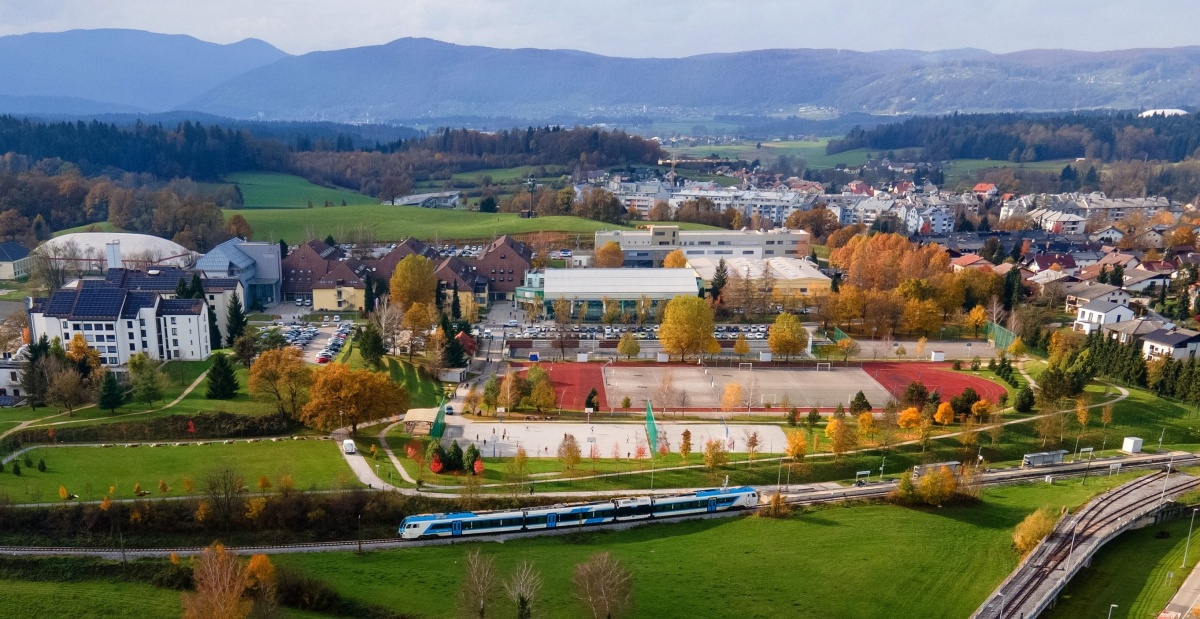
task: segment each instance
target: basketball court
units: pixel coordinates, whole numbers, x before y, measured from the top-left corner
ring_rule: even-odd
[[[773,368],[757,367],[752,363],[742,363],[731,367],[681,366],[675,365],[607,366],[602,369],[608,407],[618,406],[626,395],[637,407],[649,399],[657,409],[685,408],[719,410],[726,385],[736,383],[741,385],[743,400],[749,400],[752,407],[779,406],[786,396],[790,404],[799,408],[834,408],[839,402],[847,406],[854,394],[861,390],[874,407],[880,407],[893,395],[863,369],[839,367],[834,364],[820,364],[817,368]],[[659,385],[666,374],[671,374],[675,393],[687,394],[684,402],[677,396],[667,403],[662,401]]]

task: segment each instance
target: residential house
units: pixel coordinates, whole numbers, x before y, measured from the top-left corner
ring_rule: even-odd
[[[1064,290],[1066,295],[1066,312],[1074,312],[1083,306],[1093,301],[1101,300],[1120,305],[1128,306],[1130,299],[1130,293],[1116,286],[1091,282],[1078,282],[1066,286]]]
[[[1102,325],[1101,329],[1109,338],[1117,340],[1120,344],[1132,344],[1140,347],[1144,336],[1150,333],[1168,326],[1168,322],[1142,317],[1137,317],[1132,319],[1113,323],[1107,323]]]
[[[328,245],[321,240],[311,240],[290,251],[281,263],[282,279],[282,294],[284,300],[311,299],[315,283],[331,271],[344,256],[340,248]]]
[[[1058,270],[1067,274],[1074,275],[1077,270],[1077,266],[1073,257],[1068,254],[1053,252],[1043,252],[1034,255],[1028,258],[1025,263],[1025,267],[1036,274],[1046,270]]]
[[[489,281],[487,276],[479,275],[477,266],[457,257],[447,257],[436,266],[434,273],[439,285],[439,291],[448,298],[457,284],[461,304],[468,297],[472,298],[479,305],[486,306],[488,302]]]
[[[998,196],[998,189],[994,184],[988,183],[977,183],[972,190],[972,193],[982,200]]]
[[[1200,332],[1187,329],[1171,329],[1163,328],[1147,334],[1143,337],[1143,354],[1147,359],[1171,357],[1178,360],[1182,360],[1194,358],[1200,345]]]
[[[1125,271],[1123,276],[1124,280],[1123,285],[1125,289],[1131,292],[1143,292],[1151,288],[1160,290],[1165,286],[1169,286],[1171,281],[1171,275],[1167,273],[1156,272],[1143,269],[1139,268],[1131,269]]]
[[[970,269],[995,268],[993,264],[987,260],[975,254],[965,254],[952,260],[950,264],[953,272],[958,273]]]
[[[0,244],[0,280],[14,280],[27,277],[31,274],[33,259],[29,249],[15,242],[9,241]]]
[[[365,308],[366,286],[367,279],[374,272],[364,262],[354,258],[347,258],[333,265],[332,269],[314,283],[312,293],[313,309],[320,311],[360,311]]]
[[[1090,334],[1104,325],[1131,320],[1134,316],[1133,312],[1128,306],[1102,299],[1097,299],[1079,307],[1077,312],[1076,319],[1073,325],[1073,330],[1086,334]]]
[[[1115,245],[1121,242],[1125,235],[1121,230],[1112,225],[1109,225],[1089,235],[1089,238],[1094,241],[1110,245]]]

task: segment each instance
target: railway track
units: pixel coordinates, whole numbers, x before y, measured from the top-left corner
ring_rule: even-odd
[[[448,538],[421,540],[401,540],[397,538],[384,538],[273,545],[255,545],[230,548],[241,554],[276,554],[341,551],[372,550],[447,545],[469,541],[489,541],[502,542],[523,538],[576,533],[581,529],[544,530],[463,538]],[[151,557],[167,557],[173,553],[185,556],[201,552],[204,547],[142,548],[133,549],[37,546],[0,546],[0,555],[26,556],[67,555],[117,559]],[[788,504],[803,506],[887,497],[894,487],[894,483],[875,483],[862,487],[849,487],[838,490],[815,491],[809,494],[784,494]],[[1084,475],[1087,468],[1081,464],[1070,464],[1055,468],[1013,469],[984,473],[983,486],[992,487],[1040,480],[1048,474],[1061,478]],[[604,530],[622,530],[654,523],[731,517],[746,513],[741,510],[681,517],[626,521],[588,527],[583,531]],[[1200,456],[1179,453],[1168,456],[1156,456],[1122,464],[1122,470],[1133,469],[1159,468],[1172,457],[1176,465],[1200,462]],[[1161,475],[1154,475],[1139,481],[1155,478],[1161,479]],[[767,506],[765,500],[758,509]]]
[[[995,615],[981,613],[977,616],[996,617],[1000,619],[1023,619],[1034,616],[1041,611],[1041,602],[1034,597],[1049,580],[1057,576],[1060,580],[1060,588],[1073,574],[1072,570],[1078,567],[1080,559],[1073,556],[1076,546],[1086,546],[1089,542],[1113,533],[1105,531],[1110,527],[1160,501],[1160,494],[1152,492],[1139,499],[1121,504],[1123,500],[1153,487],[1160,482],[1166,487],[1168,473],[1160,472],[1142,478],[1101,495],[1089,503],[1070,519],[1069,524],[1054,533],[1035,552],[1019,570],[1023,575],[1007,583],[999,592],[1002,604]],[[1172,494],[1200,487],[1200,478],[1171,486]]]

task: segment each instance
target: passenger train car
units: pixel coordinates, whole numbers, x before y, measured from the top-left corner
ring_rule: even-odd
[[[577,527],[654,518],[662,518],[754,508],[758,505],[758,492],[751,487],[702,490],[688,494],[653,497],[624,498],[601,502],[558,505],[517,510],[480,512],[459,512],[410,516],[402,521],[399,532],[402,539],[467,536]]]

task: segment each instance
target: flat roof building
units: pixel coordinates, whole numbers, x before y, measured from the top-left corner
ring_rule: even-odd
[[[735,257],[763,258],[779,256],[804,256],[809,254],[811,236],[807,231],[779,228],[766,231],[758,230],[682,230],[676,225],[649,225],[642,229],[602,231],[595,232],[595,246],[599,247],[610,241],[617,242],[625,253],[625,267],[659,267],[667,254],[677,249],[681,250],[686,257]]]
[[[573,317],[583,307],[585,319],[598,320],[603,314],[607,303],[619,303],[621,311],[636,311],[637,305],[644,297],[650,301],[653,309],[677,296],[697,296],[701,288],[695,271],[687,268],[649,269],[594,268],[590,269],[547,269],[543,271],[530,271],[526,273],[524,285],[517,290],[516,297],[521,304],[541,303],[548,315],[552,315],[554,301],[565,298],[573,301]]]

